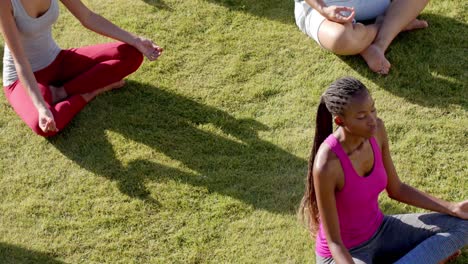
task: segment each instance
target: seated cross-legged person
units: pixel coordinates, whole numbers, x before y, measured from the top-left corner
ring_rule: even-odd
[[[162,49],[150,40],[136,36],[118,27],[104,18],[88,9],[80,0],[60,0],[64,5],[81,23],[85,27],[102,35],[110,37],[122,42],[103,44],[64,50],[60,49],[52,37],[51,28],[59,16],[59,5],[58,0],[5,0],[0,2],[0,30],[5,41],[5,47],[3,61],[3,84],[6,97],[15,111],[34,132],[42,136],[53,136],[63,129],[82,108],[97,95],[109,90],[122,87],[124,83],[123,79],[138,69],[142,62],[144,54],[149,60],[155,60],[161,55]]]
[[[350,77],[344,77],[333,82],[322,95],[316,114],[315,134],[312,146],[307,176],[305,193],[301,203],[300,211],[306,220],[311,232],[315,237],[316,264],[354,263],[359,264],[383,264],[387,263],[404,264],[436,264],[445,263],[461,254],[460,249],[468,244],[468,200],[457,202],[451,202],[440,199],[415,188],[401,181],[391,158],[390,144],[384,123],[377,115],[376,105],[368,89],[357,79]],[[410,205],[431,211],[427,213],[413,213],[393,215],[384,215],[379,205],[379,195],[385,190],[389,198]]]
[[[295,0],[295,13],[296,23],[301,30],[316,41],[320,46],[339,55],[355,55],[360,54],[364,59],[372,71],[382,74],[388,74],[391,65],[385,56],[385,51],[396,36],[402,31],[425,28],[428,26],[427,21],[415,19],[427,4],[428,0],[313,0]],[[374,24],[364,25],[358,21],[370,21],[375,20]]]

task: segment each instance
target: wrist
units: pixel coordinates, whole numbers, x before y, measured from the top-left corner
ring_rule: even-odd
[[[49,110],[45,104],[42,104],[40,103],[36,105],[36,108],[40,115],[41,114],[46,113],[48,110],[49,112]]]
[[[317,8],[317,10],[321,15],[326,17],[326,14],[328,13],[325,12],[327,7],[325,4],[323,5],[319,5]]]
[[[127,44],[133,45],[131,46],[137,47],[140,42],[141,42],[141,38],[139,36],[131,34],[132,38],[131,36],[131,42]]]
[[[456,211],[457,213],[457,203],[452,202],[448,202],[447,209],[447,214],[454,216],[458,215],[457,214]]]

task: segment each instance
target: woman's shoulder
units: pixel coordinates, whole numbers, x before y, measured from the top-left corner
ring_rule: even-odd
[[[1,26],[4,27],[9,27],[11,24],[13,20],[14,23],[13,16],[13,9],[12,4],[10,0],[0,0],[0,18],[3,21]],[[1,33],[5,31],[5,28],[3,28],[0,32]]]
[[[383,120],[379,118],[377,118],[377,129],[376,133],[374,137],[381,148],[382,148],[382,146],[388,143],[388,139],[386,129],[385,124]]]
[[[328,144],[323,142],[320,147],[315,158],[314,165],[314,176],[317,177],[327,179],[337,179],[334,176],[340,175],[342,172],[340,161],[338,157]]]
[[[11,14],[12,10],[12,7],[11,0],[0,0],[0,8],[1,6],[0,10],[2,10],[6,12],[10,12]]]

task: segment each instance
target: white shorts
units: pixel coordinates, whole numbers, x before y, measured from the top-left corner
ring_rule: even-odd
[[[391,0],[326,0],[324,1],[328,6],[332,5],[354,7],[356,13],[355,18],[358,21],[370,20],[384,14],[390,4]],[[319,12],[312,8],[304,1],[295,0],[295,17],[296,23],[300,30],[316,41],[321,46],[318,36],[320,26],[325,19]]]

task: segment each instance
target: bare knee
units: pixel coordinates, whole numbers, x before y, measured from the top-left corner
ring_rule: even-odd
[[[321,43],[323,47],[331,51],[336,54],[341,55],[353,55],[358,54],[370,45],[374,39],[377,31],[372,28],[369,28],[360,23],[352,24],[351,23],[338,25],[337,26],[335,22],[331,27],[326,27],[322,29],[328,32],[319,32],[319,38]]]

